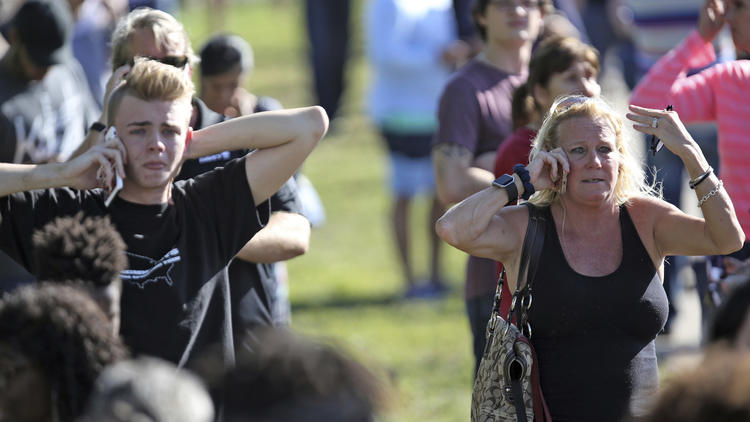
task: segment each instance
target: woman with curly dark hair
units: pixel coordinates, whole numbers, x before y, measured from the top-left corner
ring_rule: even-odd
[[[128,353],[119,339],[111,331],[106,317],[100,308],[85,292],[74,286],[57,284],[40,284],[18,288],[0,299],[0,420],[19,422],[51,421],[56,422],[72,422],[81,414],[96,378],[106,366],[125,357]]]

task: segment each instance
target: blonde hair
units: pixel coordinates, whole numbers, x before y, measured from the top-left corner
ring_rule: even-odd
[[[131,95],[145,101],[177,101],[184,100],[189,104],[195,90],[193,83],[186,71],[155,61],[143,58],[137,58],[131,70],[127,74],[123,83],[112,92],[108,105],[108,125],[113,125],[120,104],[125,95]]]
[[[128,63],[135,56],[130,49],[130,39],[135,30],[147,28],[152,30],[157,46],[163,50],[176,49],[188,57],[191,67],[199,61],[192,48],[190,40],[182,24],[171,15],[165,12],[145,7],[140,7],[131,12],[119,21],[111,36],[112,66],[113,70]]]
[[[533,144],[529,161],[531,161],[536,153],[542,150],[551,151],[559,146],[558,129],[561,122],[576,117],[587,117],[593,119],[601,119],[608,123],[615,132],[616,151],[619,156],[618,174],[614,192],[615,202],[618,206],[626,203],[633,197],[646,195],[660,197],[660,193],[654,185],[648,185],[645,180],[643,168],[630,149],[629,143],[624,140],[622,131],[623,123],[610,106],[602,98],[594,98],[578,95],[562,96],[556,100],[548,112]],[[560,195],[555,189],[545,189],[535,193],[530,199],[533,204],[541,206],[547,206],[559,200]]]

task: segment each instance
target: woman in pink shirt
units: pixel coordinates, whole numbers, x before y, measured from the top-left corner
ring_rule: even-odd
[[[711,64],[716,58],[711,42],[726,22],[729,26],[738,55],[750,52],[750,0],[708,0],[702,9],[697,28],[683,42],[661,58],[635,88],[631,98],[631,103],[642,107],[663,108],[670,103],[684,123],[710,121],[716,121],[718,128],[718,141],[719,159],[724,185],[734,204],[739,221],[745,234],[750,234],[750,135],[750,103],[747,96],[750,92],[750,61],[739,60],[718,64],[689,77],[686,71]],[[748,243],[736,256],[745,260],[750,254]]]

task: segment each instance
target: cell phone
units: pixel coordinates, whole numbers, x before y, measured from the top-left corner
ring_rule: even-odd
[[[110,187],[110,192],[105,201],[105,207],[109,207],[110,204],[117,194],[123,187],[123,181],[121,177],[116,172],[115,177],[115,183],[113,187]]]
[[[105,206],[108,207],[117,194],[123,187],[123,183],[122,179],[119,175],[115,168],[115,180],[114,185],[109,187],[109,193],[105,201]],[[105,135],[105,143],[111,140],[117,138],[117,131],[115,127],[111,126],[107,131]]]

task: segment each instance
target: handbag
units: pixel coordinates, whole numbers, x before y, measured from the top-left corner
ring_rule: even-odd
[[[538,366],[533,348],[529,340],[532,333],[528,318],[529,312],[532,302],[532,286],[544,242],[546,218],[539,208],[529,203],[524,203],[529,209],[529,222],[522,248],[517,287],[512,297],[511,306],[506,318],[500,316],[500,306],[505,275],[505,267],[498,280],[493,311],[487,326],[485,347],[473,388],[472,397],[471,422],[530,421],[551,421],[550,415],[543,397],[539,380]]]

